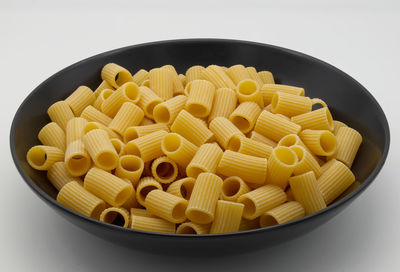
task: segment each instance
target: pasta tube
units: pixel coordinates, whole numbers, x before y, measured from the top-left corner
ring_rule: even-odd
[[[274,78],[271,72],[267,71],[262,71],[258,72],[258,74],[259,76],[263,82],[263,84],[275,84]]]
[[[83,86],[79,86],[72,94],[65,99],[65,101],[71,109],[75,116],[80,116],[83,110],[88,106],[93,104],[96,99],[96,97],[93,92],[89,87]]]
[[[347,125],[345,123],[335,120],[332,121],[333,125],[333,132],[335,136],[336,136],[338,132],[341,127],[347,127]]]
[[[101,71],[101,78],[106,81],[110,85],[115,88],[118,88],[127,82],[133,81],[133,79],[131,73],[126,69],[114,63],[110,63],[106,65],[105,65]]]
[[[237,84],[237,86],[236,91],[239,102],[241,103],[251,101],[249,102],[254,102],[258,104],[260,108],[264,108],[264,103],[263,98],[260,91],[259,86],[256,81],[255,81],[251,79],[245,79],[241,81]]]
[[[288,222],[304,217],[305,214],[304,209],[300,203],[295,201],[290,201],[272,209],[265,213],[260,217],[260,227],[267,227]]]
[[[68,173],[72,176],[76,177],[81,176],[87,173],[91,166],[91,160],[82,140],[80,139],[73,142],[68,145],[65,154],[65,163]]]
[[[135,155],[141,157],[144,162],[147,162],[152,160],[163,155],[163,152],[161,148],[161,143],[164,136],[168,134],[165,130],[160,130],[154,132],[135,139],[129,142],[125,146],[125,153]]]
[[[66,144],[67,146],[71,143],[82,138],[84,134],[84,130],[88,122],[87,120],[81,117],[77,117],[68,121],[66,128],[65,138],[66,140]]]
[[[107,81],[103,80],[100,84],[96,89],[94,92],[95,96],[98,97],[102,91],[106,89],[110,89],[113,90],[113,88],[110,84],[109,85]]]
[[[229,118],[230,114],[235,110],[237,102],[237,98],[236,93],[232,89],[226,88],[220,88],[215,91],[215,95],[213,104],[208,120],[210,123],[214,118],[218,117],[222,117]]]
[[[131,228],[140,230],[152,232],[169,233],[175,233],[175,224],[159,218],[154,218],[139,216],[132,216],[131,219]]]
[[[350,168],[351,168],[355,157],[362,142],[362,136],[355,130],[349,127],[341,127],[338,131],[336,136],[337,144],[337,152],[335,158],[345,164]]]
[[[316,177],[319,177],[322,173],[321,167],[320,166],[313,156],[303,147],[298,145],[294,145],[289,148],[296,153],[298,160],[298,162],[293,172],[294,175],[298,175],[303,174],[309,171],[313,171]]]
[[[196,180],[194,178],[186,177],[188,178],[183,178],[178,180],[171,183],[166,191],[167,192],[176,196],[189,200],[191,196],[193,190],[194,184]]]
[[[145,209],[141,208],[131,208],[130,211],[131,212],[131,216],[140,216],[145,217],[156,218],[158,217],[149,212]]]
[[[139,88],[140,96],[141,97],[137,104],[144,112],[145,116],[149,118],[153,119],[154,108],[158,105],[163,102],[163,100],[149,88],[144,86],[140,86]]]
[[[56,147],[50,146],[41,145],[37,145],[29,149],[26,156],[27,161],[31,167],[37,170],[47,170],[56,162],[65,160],[64,159],[64,152],[60,149]]]
[[[164,184],[168,184],[172,182],[177,178],[178,174],[178,168],[175,162],[169,158],[165,156],[156,159],[152,162],[151,167],[152,176],[159,182]]]
[[[201,145],[188,165],[186,169],[186,172],[189,177],[197,178],[200,173],[205,172],[215,173],[216,170],[223,153],[222,149],[220,148],[218,144],[212,143],[214,144],[205,144]]]
[[[112,119],[108,116],[103,113],[92,106],[87,106],[83,111],[81,115],[81,117],[85,119],[90,122],[97,122],[107,126],[112,122]]]
[[[219,233],[223,233],[238,232],[244,208],[244,204],[238,203],[222,200],[218,200],[215,212],[215,218],[211,226],[210,231],[211,234]]]
[[[188,94],[188,98],[185,107],[186,110],[194,116],[200,118],[205,118],[210,114],[214,98],[215,93],[215,89],[214,85],[210,82],[205,80],[195,80],[186,86],[186,91]]]
[[[248,186],[240,177],[236,176],[230,176],[223,181],[221,197],[225,200],[229,201],[236,202],[239,197],[244,194],[249,192],[251,190]]]
[[[38,133],[38,138],[43,145],[52,146],[56,147],[63,151],[65,151],[66,145],[66,138],[65,134],[63,130],[57,123],[53,122],[46,124]]]
[[[303,88],[293,86],[278,84],[264,84],[261,88],[261,92],[264,102],[265,106],[271,103],[273,95],[278,91],[301,96],[304,96],[305,93]]]
[[[114,90],[108,89],[104,89],[106,90],[102,90],[100,94],[97,97],[94,103],[93,102],[93,107],[94,107],[99,110],[101,110],[101,106],[104,101],[107,98],[112,94],[114,93]]]
[[[60,191],[63,186],[68,183],[72,181],[76,181],[79,184],[83,186],[83,183],[79,178],[71,176],[68,172],[66,168],[65,163],[62,161],[58,161],[60,162],[56,162],[48,169],[47,173],[47,177],[48,179],[55,188],[59,191]]]
[[[228,146],[229,149],[236,152],[249,155],[268,159],[272,152],[273,148],[273,147],[263,143],[244,137],[240,135],[234,135],[231,140]]]
[[[156,68],[149,71],[149,79],[150,89],[152,89],[158,96],[164,100],[167,100],[173,97],[174,87],[174,83],[172,77],[171,72],[164,68]]]
[[[201,79],[202,79],[202,74],[205,69],[203,66],[196,65],[189,68],[186,72],[186,84],[187,84],[194,80]]]
[[[325,156],[329,156],[333,155],[336,151],[337,146],[337,142],[335,136],[330,131],[326,130],[313,130],[307,129],[302,131],[299,135],[304,144],[316,155]]]
[[[167,157],[171,159],[181,166],[186,167],[192,159],[196,153],[198,149],[198,147],[192,143],[187,140],[183,137],[176,133],[167,133],[163,138],[161,142],[161,147],[162,151]]]
[[[246,133],[250,132],[253,128],[257,120],[257,119],[261,112],[261,109],[256,102],[243,102],[233,111],[229,118],[229,119],[238,129],[244,133]]]
[[[254,67],[246,67],[246,69],[249,75],[252,80],[256,81],[259,87],[260,88],[264,83],[257,71]]]
[[[63,186],[57,196],[57,202],[70,209],[81,214],[98,220],[102,212],[105,208],[105,204],[103,200],[102,200],[83,188],[80,184],[74,181],[72,181],[67,184]]]
[[[115,175],[119,177],[124,179],[128,179],[132,184],[136,186],[141,176],[144,169],[144,165],[143,160],[139,157],[132,155],[125,155],[120,157],[119,156],[119,161],[117,166],[115,170]]]
[[[271,112],[277,114],[282,114],[286,116],[290,117],[310,112],[312,109],[313,101],[308,97],[307,97],[281,92],[274,92],[271,103]]]
[[[281,187],[284,190],[288,184],[289,177],[291,176],[296,166],[297,166],[298,160],[296,153],[291,149],[287,147],[279,146],[272,151],[271,155],[268,160],[267,169],[268,167],[267,176],[267,183]]]
[[[213,83],[216,88],[229,88],[234,89],[235,85],[229,77],[222,68],[216,65],[210,65],[204,70],[203,71],[201,77],[206,80],[211,81],[209,82]]]
[[[130,216],[129,212],[125,209],[123,208],[111,207],[106,209],[101,213],[100,217],[100,221],[111,224],[126,228],[129,227],[130,221]]]
[[[185,211],[188,204],[187,200],[168,193],[161,190],[151,190],[145,199],[145,206],[148,211],[153,214],[163,219],[173,223],[181,223],[186,220]]]
[[[144,69],[140,69],[140,70],[136,72],[133,76],[133,82],[135,82],[138,86],[142,85],[143,82],[148,79],[148,74],[150,73]]]
[[[327,107],[325,107],[306,113],[294,116],[291,119],[291,121],[299,125],[304,129],[323,130],[328,130],[332,131],[333,129],[333,119],[329,110]]]
[[[74,118],[74,114],[71,109],[65,101],[58,101],[49,107],[47,112],[51,120],[52,121],[56,123],[64,130],[66,129],[67,124],[70,119]]]
[[[139,182],[137,185],[136,190],[136,198],[139,204],[140,204],[145,207],[145,200],[149,192],[153,190],[162,190],[162,188],[161,184],[157,182],[154,178],[150,177],[143,177]]]
[[[126,143],[137,138],[141,137],[154,132],[161,130],[168,132],[169,132],[168,126],[165,124],[161,123],[158,123],[154,124],[138,126],[135,126],[129,127],[125,130],[124,135],[124,142]]]
[[[211,131],[215,136],[216,141],[226,150],[229,146],[230,142],[235,135],[239,135],[244,137],[244,135],[231,121],[224,117],[215,117],[210,123],[209,127]]]
[[[179,95],[159,104],[154,108],[153,113],[154,120],[159,123],[164,123],[169,124],[173,123],[175,119],[179,113],[184,107],[186,103],[187,99],[187,97],[183,95]]]
[[[243,65],[239,64],[238,65],[234,65],[230,67],[225,71],[226,73],[231,79],[235,85],[238,85],[239,82],[246,79],[251,79],[249,74],[245,67]]]
[[[139,125],[142,120],[144,116],[144,113],[141,108],[140,108],[134,104],[129,102],[125,102],[121,107],[111,122],[108,127],[116,132],[121,135],[124,135],[125,130],[130,126],[134,126]]]
[[[277,145],[278,144],[274,141],[268,138],[257,132],[253,131],[252,131],[250,135],[250,139],[263,143],[272,147],[276,147]]]
[[[195,234],[199,235],[203,234],[207,234],[209,233],[210,225],[206,225],[198,224],[191,222],[185,222],[181,224],[180,224],[177,229],[176,232],[178,234]]]
[[[88,122],[85,126],[84,131],[84,135],[93,130],[98,129],[104,130],[106,132],[110,139],[117,138],[115,139],[120,139],[120,136],[115,132],[110,129],[106,126],[100,123],[96,122]]]
[[[104,101],[101,106],[101,111],[108,116],[112,118],[116,115],[121,106],[126,102],[136,103],[140,101],[141,95],[139,88],[134,82],[127,82],[119,87],[119,88]]]
[[[165,65],[160,68],[162,68],[166,69],[170,72],[173,83],[173,93],[174,95],[179,94],[183,94],[184,92],[184,87],[173,65]]]

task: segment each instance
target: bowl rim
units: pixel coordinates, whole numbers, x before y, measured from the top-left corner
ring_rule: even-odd
[[[127,46],[97,54],[79,61],[59,71],[51,76],[41,83],[26,97],[18,108],[13,119],[10,132],[10,148],[15,166],[25,182],[39,197],[53,207],[73,216],[77,216],[88,223],[103,227],[112,231],[119,231],[140,234],[144,236],[155,237],[161,237],[187,239],[210,239],[252,235],[268,232],[272,232],[277,229],[290,227],[312,219],[322,214],[328,213],[357,197],[371,184],[381,170],[387,158],[390,145],[390,130],[386,115],[377,101],[371,93],[356,80],[352,77],[338,68],[326,62],[312,56],[290,49],[274,45],[251,41],[232,39],[202,38],[192,38],[190,39],[176,39],[156,41]],[[196,43],[200,44],[215,43],[232,43],[253,46],[269,47],[275,50],[294,55],[323,65],[340,74],[349,80],[354,82],[372,101],[375,105],[383,118],[382,123],[385,141],[381,158],[377,165],[373,171],[356,190],[324,209],[310,215],[285,223],[273,226],[243,231],[230,233],[197,235],[193,234],[173,234],[145,231],[129,228],[125,228],[99,221],[83,215],[72,210],[60,204],[37,186],[23,170],[18,160],[15,148],[15,143],[16,125],[21,118],[21,110],[43,85],[64,73],[95,58],[107,56],[118,52],[142,47],[179,44],[181,45],[186,43]]]

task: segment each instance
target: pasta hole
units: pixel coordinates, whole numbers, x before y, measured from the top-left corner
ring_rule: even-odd
[[[238,92],[241,94],[245,96],[249,96],[253,94],[257,91],[258,87],[256,82],[252,80],[245,80],[241,82],[239,82],[238,87]]]
[[[115,92],[109,89],[106,89],[102,91],[101,94],[100,94],[103,99],[103,100],[107,99],[110,95],[114,93]]]
[[[105,169],[109,170],[113,169],[117,166],[118,162],[118,156],[116,153],[109,151],[104,151],[97,156],[97,163],[103,167]]]
[[[203,105],[196,103],[190,103],[192,104],[188,104],[187,109],[193,116],[198,117],[205,117],[209,114],[209,110]]]
[[[335,136],[331,133],[329,132],[325,132],[324,134],[323,132],[320,138],[320,144],[322,149],[327,153],[333,153],[336,147],[336,140]]]
[[[291,149],[292,150],[294,151],[297,157],[298,161],[299,162],[303,160],[304,156],[304,152],[302,148],[298,146],[292,146]]]
[[[298,162],[297,159],[296,153],[290,149],[286,147],[279,147],[274,150],[274,152],[276,157],[280,162],[289,166],[293,166],[294,165]]]
[[[240,181],[233,177],[226,179],[223,184],[222,189],[223,194],[228,197],[232,197],[236,195],[239,191],[241,186]]]
[[[154,119],[159,123],[169,123],[171,118],[170,113],[168,109],[168,108],[163,105],[158,105],[154,107],[153,113]]]
[[[280,146],[283,146],[290,147],[297,144],[299,140],[298,136],[296,135],[288,135],[284,137],[283,137],[279,143]]]
[[[86,134],[92,130],[99,129],[100,129],[100,126],[94,122],[91,122],[87,124],[84,129],[84,134]]]
[[[120,213],[116,211],[110,211],[105,215],[104,220],[105,222],[111,224],[123,227],[124,226],[126,222],[124,216]]]
[[[237,135],[234,135],[230,140],[228,144],[228,149],[233,151],[238,152],[240,150],[241,144],[241,137]]]
[[[153,185],[149,185],[151,186],[147,186],[143,188],[142,189],[140,192],[140,194],[143,200],[145,200],[146,196],[147,198],[148,193],[154,190],[160,189]]]
[[[186,188],[184,187],[186,186],[181,186],[180,189],[181,196],[186,199],[187,199],[187,197],[188,193]]]
[[[44,165],[47,159],[47,155],[45,150],[43,148],[39,147],[34,147],[28,152],[28,156],[33,164],[37,166],[41,166]]]
[[[195,178],[197,178],[198,175],[204,172],[208,172],[206,170],[200,167],[196,166],[190,166],[187,168],[187,172],[188,176]]]
[[[124,150],[127,154],[134,155],[140,157],[141,155],[141,153],[137,145],[135,144],[137,143],[132,142],[128,142],[125,146]]]
[[[128,142],[137,138],[138,138],[138,134],[136,130],[137,129],[132,128],[128,128],[125,133],[124,137],[125,142]]]
[[[156,168],[156,172],[158,176],[164,179],[167,179],[172,177],[175,173],[175,169],[173,165],[171,163],[167,162],[163,162],[159,164],[158,164]]]
[[[67,161],[69,168],[75,172],[82,172],[77,174],[78,175],[83,175],[90,166],[90,161],[88,158],[81,155],[74,155]]]
[[[163,143],[162,143],[164,148],[166,152],[171,152],[171,153],[176,151],[180,148],[181,144],[181,140],[179,136],[175,134],[168,134],[168,135],[164,137]]]
[[[182,202],[180,203],[179,203],[173,208],[172,213],[172,217],[178,220],[181,220],[185,218],[185,211],[187,207],[187,204]]]
[[[179,234],[197,234],[197,233],[194,229],[193,227],[186,225],[179,228]]]
[[[252,216],[256,211],[256,207],[254,203],[251,199],[247,198],[242,198],[244,199],[240,202],[245,205],[244,206],[243,214],[247,216]]]
[[[115,82],[116,82],[118,86],[120,86],[127,82],[132,80],[132,76],[131,75],[128,71],[120,71],[120,72],[116,74],[115,78]]]
[[[149,103],[145,108],[146,113],[150,116],[153,116],[153,112],[155,107],[161,102],[159,101],[153,101]]]
[[[139,158],[135,156],[125,156],[121,158],[120,159],[120,163],[123,169],[130,172],[135,172],[139,170],[143,167],[143,161]]]
[[[270,215],[263,215],[260,220],[260,227],[266,227],[271,226],[279,224],[278,223],[275,218]]]
[[[250,128],[250,122],[248,120],[241,116],[234,116],[233,115],[232,122],[237,128],[243,132],[247,132]]]
[[[132,83],[133,84],[127,84],[124,92],[127,98],[134,101],[137,100],[139,94],[139,90],[136,84]]]
[[[113,145],[117,153],[120,154],[120,153],[122,149],[122,145],[121,141],[120,141],[117,139],[112,139],[111,142]]]

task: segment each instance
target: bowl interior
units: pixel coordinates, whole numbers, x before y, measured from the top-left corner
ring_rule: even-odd
[[[39,144],[37,135],[42,126],[51,121],[46,113],[47,108],[54,102],[64,99],[80,85],[85,85],[95,89],[101,81],[100,75],[101,67],[110,62],[115,62],[125,67],[133,73],[142,68],[149,69],[167,64],[173,64],[179,73],[185,73],[186,69],[193,65],[204,65],[215,64],[229,66],[240,63],[246,66],[254,66],[258,71],[267,70],[272,72],[277,83],[299,86],[304,87],[307,96],[322,98],[328,105],[332,112],[334,119],[342,121],[359,131],[364,138],[352,169],[361,185],[355,193],[362,190],[373,180],[373,176],[377,174],[385,159],[389,145],[389,129],[384,113],[373,97],[360,84],[343,72],[321,61],[294,51],[272,46],[247,42],[224,40],[178,40],[146,44],[119,49],[98,55],[74,64],[59,72],[44,82],[31,93],[23,103],[19,109],[14,120],[11,133],[11,148],[16,164],[26,181],[35,188],[40,188],[37,192],[46,194],[54,199],[57,193],[54,187],[47,181],[45,173],[33,170],[28,164],[25,158],[27,150],[34,145]]]

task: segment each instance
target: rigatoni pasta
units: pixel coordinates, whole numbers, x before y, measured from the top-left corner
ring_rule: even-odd
[[[58,101],[53,104],[48,108],[47,112],[51,120],[56,123],[64,130],[66,129],[67,124],[69,120],[75,117],[74,114],[71,109],[65,101]]]
[[[216,207],[215,214],[215,218],[211,226],[210,231],[211,234],[218,233],[223,233],[238,232],[244,208],[244,205],[240,203],[236,203],[228,201],[222,200],[218,200]]]
[[[218,117],[222,117],[229,118],[230,114],[233,112],[236,107],[237,102],[237,98],[236,94],[232,89],[226,88],[220,88],[215,91],[214,101],[210,114],[208,118],[208,122],[211,122],[214,118]]]
[[[105,65],[101,71],[101,78],[106,81],[110,85],[115,88],[118,88],[125,83],[133,80],[131,73],[126,69],[119,65],[114,63],[110,63]]]
[[[31,167],[37,170],[47,170],[56,162],[65,160],[64,159],[64,152],[60,149],[56,147],[50,146],[41,145],[37,145],[29,149],[26,156],[27,161]]]
[[[215,89],[214,85],[210,82],[205,80],[195,80],[189,83],[186,88],[186,92],[188,95],[187,101],[185,107],[186,110],[194,116],[200,118],[205,118],[210,114],[214,98],[215,93]]]
[[[56,147],[64,151],[65,151],[66,145],[66,136],[63,130],[57,123],[53,122],[46,124],[38,133],[38,138],[43,145],[52,146]]]
[[[290,201],[272,209],[265,213],[260,217],[260,227],[266,227],[284,223],[292,221],[299,218],[304,217],[305,213],[303,206],[298,202],[294,201]]]
[[[65,101],[71,109],[75,115],[76,116],[80,116],[83,110],[88,106],[93,104],[96,99],[96,97],[93,92],[89,87],[85,86],[79,86],[70,96],[65,99]]]

